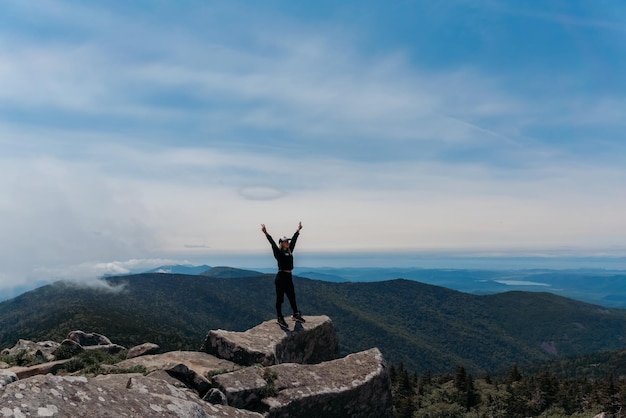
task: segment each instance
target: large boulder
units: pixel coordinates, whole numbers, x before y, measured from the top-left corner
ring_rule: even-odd
[[[238,369],[237,365],[227,360],[221,359],[203,352],[183,351],[174,351],[162,354],[150,355],[146,355],[125,360],[114,365],[109,371],[113,373],[134,368],[140,366],[144,368],[146,373],[150,373],[161,370],[176,378],[195,390],[202,396],[211,388],[210,380],[213,375],[219,373],[229,372]]]
[[[289,363],[314,364],[335,359],[339,357],[339,349],[336,331],[332,322],[328,316],[306,316],[307,323],[294,322],[290,329],[283,329],[273,320],[264,322],[259,325],[244,332],[236,332],[221,330],[215,330],[209,331],[201,350],[218,357],[229,360],[244,366],[259,364],[266,366],[283,363]]]
[[[303,365],[291,363],[277,365],[265,368],[259,367],[252,367],[214,377],[214,385],[227,397],[229,405],[266,413],[268,418],[279,417],[322,417],[326,418],[363,417],[381,418],[392,417],[392,401],[389,374],[383,357],[377,347],[369,350],[349,355],[343,358],[314,365]]]
[[[84,351],[84,348],[80,344],[73,340],[65,339],[60,344],[60,346],[52,353],[59,359],[65,359],[70,358]]]
[[[152,343],[146,343],[130,348],[125,358],[129,359],[145,355],[152,354],[157,354],[160,349],[159,345]]]
[[[103,335],[96,333],[88,333],[79,330],[71,331],[66,338],[75,342],[79,344],[84,347],[88,346],[103,345],[111,345],[112,343],[110,339]]]
[[[79,345],[86,351],[102,351],[112,355],[128,349],[120,345],[112,343],[108,337],[97,333],[88,333],[78,330],[69,333],[66,339]],[[67,344],[65,340],[63,343]]]
[[[0,416],[16,417],[37,416],[81,417],[101,418],[108,417],[176,417],[205,418],[214,417],[264,418],[261,414],[237,409],[227,406],[210,404],[199,399],[193,391],[171,385],[165,381],[136,374],[129,375],[108,375],[91,378],[68,376],[41,375],[9,384],[0,395]]]

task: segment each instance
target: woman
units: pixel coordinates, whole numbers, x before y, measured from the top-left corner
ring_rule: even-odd
[[[301,322],[305,322],[297,307],[294,287],[292,279],[293,261],[293,252],[299,233],[302,228],[302,223],[299,221],[298,228],[291,239],[284,236],[279,239],[279,245],[277,245],[273,239],[268,233],[264,224],[262,224],[262,230],[272,247],[274,255],[278,263],[278,271],[275,279],[276,301],[276,309],[279,325],[286,328],[287,324],[282,314],[282,304],[284,300],[284,295],[286,294],[293,311],[293,320]]]

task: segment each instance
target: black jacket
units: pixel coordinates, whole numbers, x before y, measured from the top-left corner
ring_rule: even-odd
[[[278,270],[293,270],[293,255],[292,253],[295,247],[296,242],[299,235],[299,231],[296,231],[291,240],[288,251],[280,249],[278,246],[270,235],[268,233],[266,236],[272,247],[273,252],[274,256],[278,263]]]

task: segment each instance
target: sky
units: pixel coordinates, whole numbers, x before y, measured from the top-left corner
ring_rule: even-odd
[[[625,257],[626,251],[626,3],[619,1],[370,1],[128,1],[0,0],[0,289],[59,278],[85,278],[172,263],[195,263],[274,266],[268,244],[260,229],[263,222],[275,238],[294,233],[299,221],[304,225],[297,249],[304,263],[332,265],[342,253],[387,263],[406,254],[464,254],[486,256],[540,256]]]

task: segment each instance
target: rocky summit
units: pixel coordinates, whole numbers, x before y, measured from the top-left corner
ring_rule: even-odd
[[[322,417],[326,418],[365,417],[379,418],[392,417],[391,389],[386,363],[377,347],[338,358],[338,341],[333,322],[326,316],[311,316],[305,323],[291,322],[289,329],[280,328],[274,321],[266,321],[245,332],[217,330],[209,331],[200,351],[176,351],[160,353],[154,344],[146,343],[130,349],[128,359],[102,366],[98,375],[83,371],[70,371],[69,365],[76,362],[76,358],[56,358],[54,353],[82,352],[78,350],[51,351],[36,357],[40,364],[6,367],[0,370],[0,416],[17,418],[41,416],[58,417],[256,417]],[[103,336],[74,331],[68,338],[80,347],[84,345],[114,346]],[[43,347],[59,347],[54,342],[32,343],[22,340],[6,353],[24,356],[25,349],[35,352]]]
[[[336,332],[333,324],[328,316],[307,317],[306,323],[295,321],[286,329],[279,327],[275,321],[268,321],[244,332],[237,332],[218,330],[209,332],[201,349],[206,352],[247,366],[255,364],[266,366],[288,362],[293,363],[312,364],[335,359],[339,356],[339,348]]]

